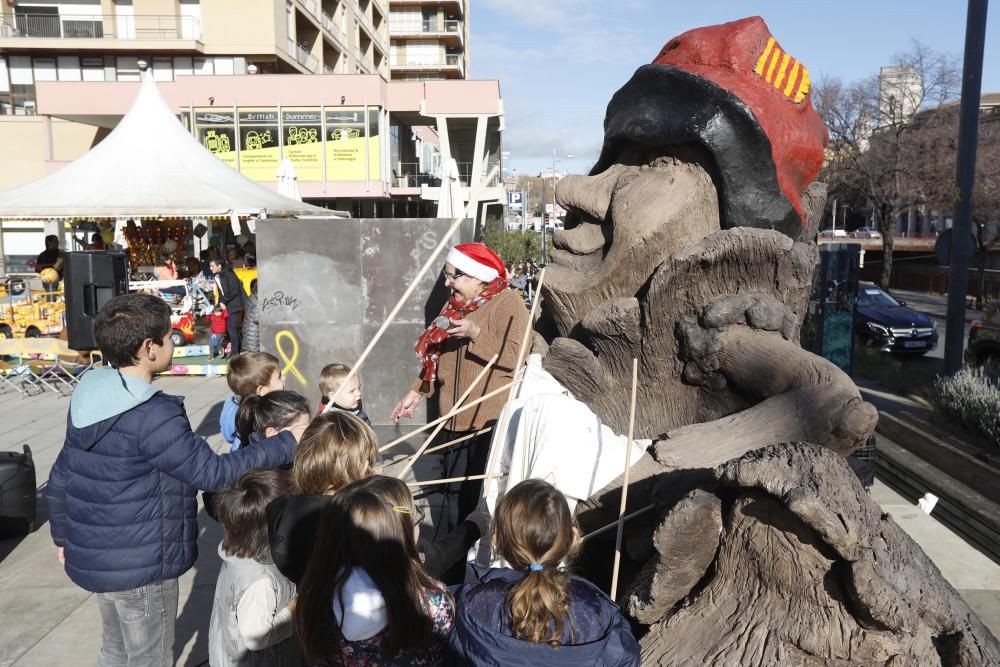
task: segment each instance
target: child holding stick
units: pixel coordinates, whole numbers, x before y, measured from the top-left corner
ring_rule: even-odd
[[[494,522],[493,541],[497,552],[510,567],[482,571],[479,582],[461,587],[456,592],[456,626],[452,638],[452,654],[449,658],[456,665],[563,664],[632,666],[639,665],[639,646],[615,604],[594,585],[567,572],[564,563],[574,552],[581,536],[572,519],[566,499],[555,487],[541,480],[528,479],[510,489],[498,504]]]
[[[374,432],[357,418],[342,412],[329,412],[316,417],[303,434],[295,455],[292,476],[292,495],[277,499],[268,507],[269,531],[273,556],[280,570],[294,582],[300,581],[313,548],[322,513],[329,504],[332,496],[350,484],[369,477],[377,471],[378,453]],[[459,563],[464,567],[464,560],[469,548],[488,531],[489,516],[484,503],[469,514],[461,524],[442,539],[431,543],[421,543],[419,549],[432,576],[441,577],[445,570]]]

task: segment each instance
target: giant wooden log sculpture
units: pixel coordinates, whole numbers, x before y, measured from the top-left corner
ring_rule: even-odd
[[[556,234],[538,331],[544,341],[545,369],[619,433],[626,431],[632,358],[640,360],[635,436],[656,441],[630,469],[628,512],[654,503],[659,508],[629,523],[624,547],[632,568],[622,570],[623,591],[618,600],[630,617],[649,628],[642,640],[644,664],[766,667],[797,665],[1000,665],[1000,646],[921,551],[865,494],[843,459],[872,433],[878,416],[846,374],[798,345],[817,257],[816,228],[824,206],[825,188],[813,182],[822,162],[827,132],[810,104],[808,72],[776,42],[760,18],[694,30],[669,41],[652,65],[642,67],[609,103],[602,155],[590,176],[566,177],[557,187],[557,198],[571,212],[566,230]],[[584,533],[615,521],[621,496],[620,478],[577,507]],[[606,537],[587,541],[586,552],[609,548]]]

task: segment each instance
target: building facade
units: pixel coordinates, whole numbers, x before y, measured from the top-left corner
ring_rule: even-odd
[[[483,184],[487,172],[499,161],[503,110],[497,81],[463,81],[468,71],[468,0],[111,0],[5,0],[0,6],[0,170],[0,191],[41,178],[87,152],[112,130],[127,109],[141,77],[140,66],[147,66],[179,117],[207,148],[236,170],[273,187],[277,162],[286,157],[297,167],[301,193],[307,201],[368,217],[433,217],[439,196],[440,165],[449,158],[456,161],[465,198],[479,185],[482,203],[503,201],[498,176]],[[43,223],[13,222],[4,225],[4,254],[21,256],[40,242]]]
[[[469,78],[470,53],[469,46],[469,0],[389,0],[390,66],[392,80],[429,80]]]
[[[101,139],[100,128],[65,121],[43,122],[38,113],[36,86],[42,82],[100,82],[139,81],[139,60],[147,60],[157,81],[171,81],[182,76],[227,76],[251,73],[312,74],[375,74],[390,78],[388,55],[389,32],[387,0],[7,0],[0,5],[0,136],[10,156],[0,160],[0,190],[43,176],[42,161],[71,159]]]

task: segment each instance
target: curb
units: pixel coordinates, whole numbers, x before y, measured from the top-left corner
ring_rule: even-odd
[[[909,499],[914,500],[929,492],[939,498],[932,515],[996,562],[1000,563],[1000,469],[975,456],[973,447],[965,448],[939,439],[897,416],[881,411],[877,432],[881,435],[876,448],[875,463],[878,476],[890,486]]]

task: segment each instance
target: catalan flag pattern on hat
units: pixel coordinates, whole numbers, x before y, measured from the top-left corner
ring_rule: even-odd
[[[759,56],[754,70],[757,75],[761,76],[778,91],[793,102],[797,104],[802,102],[810,90],[811,84],[808,71],[799,61],[793,58],[779,46],[773,36],[768,39],[765,47]]]

